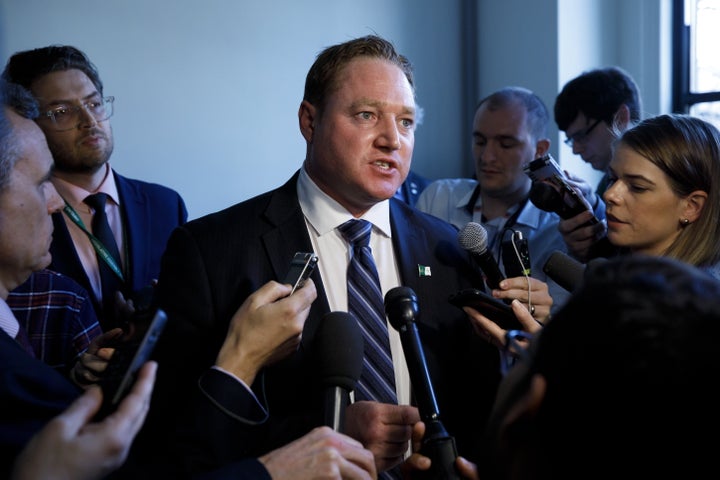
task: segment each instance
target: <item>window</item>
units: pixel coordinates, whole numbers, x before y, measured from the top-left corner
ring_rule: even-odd
[[[703,118],[720,128],[720,65],[717,49],[720,44],[720,0],[673,0],[673,112],[686,113]]]

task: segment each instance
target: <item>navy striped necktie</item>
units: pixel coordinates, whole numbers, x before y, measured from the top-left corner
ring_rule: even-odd
[[[375,400],[381,402],[398,404],[395,388],[395,378],[387,324],[385,316],[383,298],[378,275],[369,244],[373,224],[364,220],[353,219],[340,225],[338,229],[351,246],[351,259],[347,269],[348,309],[359,321],[365,342],[363,369],[355,392],[356,400]]]

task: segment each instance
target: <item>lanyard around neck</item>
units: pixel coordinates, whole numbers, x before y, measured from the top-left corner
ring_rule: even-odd
[[[124,277],[121,269],[113,257],[99,239],[96,238],[86,227],[77,211],[65,200],[65,204],[64,211],[73,222],[85,233],[99,256],[109,267],[120,280],[124,283]]]

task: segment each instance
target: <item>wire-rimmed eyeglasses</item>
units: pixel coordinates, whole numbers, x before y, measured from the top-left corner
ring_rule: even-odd
[[[500,351],[500,363],[501,373],[504,377],[515,363],[518,358],[524,359],[527,355],[527,345],[522,345],[521,340],[528,342],[532,339],[532,335],[526,331],[518,330],[508,330],[505,335],[505,345]]]
[[[602,120],[598,119],[593,124],[583,131],[580,131],[565,139],[564,142],[567,145],[572,148],[575,143],[580,142],[580,143],[584,142],[592,131]]]
[[[50,119],[56,131],[62,132],[76,128],[80,123],[80,113],[82,109],[86,110],[97,122],[101,122],[109,118],[113,115],[114,95],[101,98],[95,98],[87,101],[79,105],[58,105],[44,113],[42,116]]]

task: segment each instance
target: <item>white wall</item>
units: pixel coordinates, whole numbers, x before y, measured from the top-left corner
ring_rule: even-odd
[[[462,119],[461,38],[457,27],[460,16],[461,0],[444,0],[441,5],[432,0],[263,0],[124,0],[120,1],[54,0],[0,0],[0,59],[2,66],[13,52],[57,43],[74,45],[87,53],[99,69],[107,94],[116,96],[115,114],[112,120],[116,141],[111,163],[122,174],[172,186],[185,197],[191,218],[217,210],[282,184],[301,164],[306,149],[297,125],[297,109],[302,98],[305,74],[322,47],[374,32],[391,40],[415,65],[418,103],[425,109],[425,120],[417,132],[413,169],[431,178],[459,176],[464,157]]]
[[[521,85],[536,91],[552,111],[556,94],[567,81],[588,68],[616,63],[630,72],[640,85],[646,116],[669,111],[670,0],[363,0],[129,0],[107,1],[71,0],[0,0],[0,62],[16,51],[58,43],[72,44],[86,51],[99,68],[107,94],[116,95],[116,113],[112,120],[117,144],[111,163],[120,173],[173,186],[186,198],[191,218],[215,211],[281,184],[301,165],[305,149],[297,127],[297,109],[302,97],[305,73],[322,47],[374,32],[391,40],[415,65],[418,102],[425,109],[425,120],[417,132],[413,169],[430,178],[469,176],[474,173],[470,153],[471,111],[480,97],[506,85]],[[552,122],[553,153],[565,168],[594,182],[598,174],[567,149]]]
[[[519,84],[533,90],[541,97],[552,112],[556,95],[566,82],[586,70],[602,66],[617,65],[627,70],[638,83],[646,116],[670,112],[670,0],[503,0],[480,0],[478,18],[480,54],[479,83],[481,91],[487,93],[504,85]],[[551,152],[565,168],[595,184],[600,175],[571,151],[562,141],[566,137],[559,133],[553,121]]]

